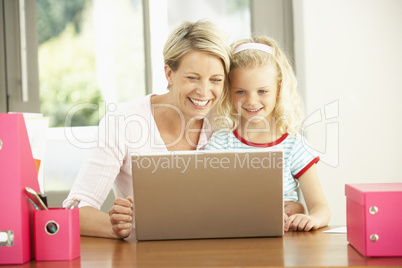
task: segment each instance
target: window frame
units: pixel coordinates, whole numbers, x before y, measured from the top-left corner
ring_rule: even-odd
[[[0,23],[0,113],[5,113],[8,111],[7,98],[6,84],[5,65],[5,56],[4,35],[5,37],[4,30],[4,10],[3,6],[4,4],[4,0],[0,0],[0,12],[1,16]]]
[[[1,15],[0,30],[1,34],[0,43],[0,61],[0,76],[1,80],[0,85],[0,112],[21,112],[40,113],[39,88],[38,61],[37,26],[36,25],[36,1],[32,1],[22,0],[18,1],[12,0],[0,0],[0,9]],[[24,101],[22,90],[22,80],[21,47],[20,6],[20,1],[25,5],[24,19],[25,23],[25,31],[24,35],[26,40],[26,70],[27,94]]]

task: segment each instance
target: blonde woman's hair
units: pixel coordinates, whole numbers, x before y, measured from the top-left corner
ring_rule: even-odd
[[[285,53],[281,50],[276,41],[271,38],[263,36],[257,36],[250,39],[244,39],[232,44],[232,51],[241,44],[250,43],[260,43],[272,47],[273,51],[273,55],[256,49],[249,49],[243,50],[231,56],[230,72],[238,68],[252,68],[264,66],[273,66],[277,71],[278,94],[274,114],[278,130],[283,134],[285,133],[294,134],[299,131],[303,117],[301,100],[297,91],[297,81],[292,67],[289,62]],[[229,87],[225,88],[227,92],[221,106],[216,108],[213,118],[220,118],[220,120],[214,120],[213,125],[215,129],[222,128],[236,129],[238,125],[239,115],[236,110],[233,103],[230,87],[230,73],[229,75]],[[230,115],[227,119],[223,121],[223,115]]]
[[[230,60],[231,50],[225,34],[213,23],[205,20],[200,20],[194,23],[186,21],[182,23],[172,31],[167,41],[166,42],[163,50],[164,62],[175,72],[178,68],[184,55],[192,51],[201,51],[217,57],[221,60],[224,66],[225,74],[228,74],[230,69]]]

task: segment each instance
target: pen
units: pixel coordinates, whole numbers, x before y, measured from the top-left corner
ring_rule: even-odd
[[[33,205],[36,210],[41,210],[41,208],[33,201],[32,200],[32,199],[28,197],[28,199],[32,205]]]
[[[65,209],[66,207],[66,209],[70,209],[74,202],[75,202],[76,198],[74,196],[70,201],[69,199],[68,205],[66,205]]]
[[[40,198],[44,204],[48,207],[47,199],[47,195],[40,192],[37,193]]]
[[[30,200],[34,205],[36,209],[39,208],[39,209],[48,210],[47,206],[44,204],[42,200],[39,196],[34,190],[29,187],[26,187],[25,190],[26,195],[27,195]]]
[[[71,201],[67,207],[65,208],[70,209],[72,209],[76,207],[78,207],[79,204],[81,200],[74,197],[73,197]]]

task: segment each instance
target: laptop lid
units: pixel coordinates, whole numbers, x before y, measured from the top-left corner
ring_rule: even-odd
[[[136,239],[141,240],[185,239],[206,238],[255,237],[283,236],[283,155],[282,151],[268,151],[260,150],[220,151],[187,151],[131,155],[134,193],[134,206]]]

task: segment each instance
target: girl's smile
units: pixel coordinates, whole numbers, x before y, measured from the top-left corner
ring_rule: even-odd
[[[263,107],[259,108],[253,108],[255,109],[251,108],[243,108],[247,113],[251,115],[255,115],[259,113],[263,108]]]

